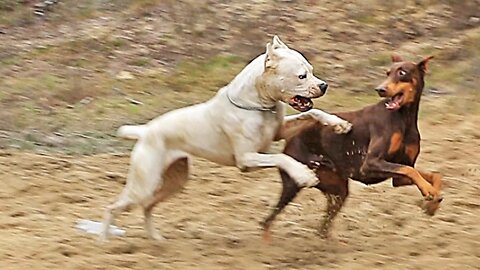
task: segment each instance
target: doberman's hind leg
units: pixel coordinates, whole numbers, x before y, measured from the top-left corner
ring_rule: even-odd
[[[282,181],[282,192],[280,198],[275,207],[270,214],[261,224],[263,228],[263,239],[268,242],[272,240],[271,239],[270,228],[272,223],[278,214],[293,200],[301,189],[295,182],[287,173],[280,169],[280,173]]]
[[[319,235],[323,238],[328,238],[330,233],[333,221],[343,206],[346,199],[348,195],[348,179],[343,179],[335,173],[331,172],[321,172],[317,171],[318,174],[324,174],[320,183],[317,188],[323,192],[327,199],[327,203],[326,212],[323,220],[318,230]]]
[[[162,185],[157,189],[155,191],[153,197],[146,201],[143,205],[144,209],[144,213],[145,229],[149,238],[155,240],[162,240],[164,239],[158,232],[155,228],[152,218],[152,211],[155,206],[160,202],[164,201],[169,197],[182,190],[183,186],[184,186],[188,179],[189,173],[188,166],[188,157],[183,157],[174,161],[167,169],[162,175],[163,181]]]
[[[327,199],[327,206],[326,213],[320,227],[318,231],[319,235],[323,238],[328,238],[329,236],[330,229],[332,225],[334,219],[342,207],[344,203],[345,199],[338,195],[331,194],[327,193],[325,193],[325,195]]]
[[[441,174],[434,172],[427,172],[419,171],[422,177],[433,186],[433,188],[437,190],[439,195],[442,187],[442,178]],[[438,209],[440,204],[443,200],[443,196],[437,196],[432,200],[422,201],[422,207],[425,212],[429,215],[434,215]],[[413,183],[410,178],[406,177],[394,177],[392,182],[394,187],[396,187],[408,185],[412,185]]]

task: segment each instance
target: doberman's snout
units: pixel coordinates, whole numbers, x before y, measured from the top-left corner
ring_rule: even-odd
[[[326,90],[327,92],[328,84],[325,82],[321,82],[323,83],[318,84],[319,87],[322,92],[322,94],[325,94]]]
[[[378,86],[380,87],[375,88],[375,91],[380,95],[378,96],[385,97],[387,93],[387,92],[386,88],[382,86]]]

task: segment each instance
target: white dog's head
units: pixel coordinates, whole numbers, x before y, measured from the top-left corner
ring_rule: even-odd
[[[260,95],[262,99],[279,100],[288,104],[298,111],[307,111],[313,107],[312,98],[317,98],[323,95],[327,91],[328,84],[313,75],[313,67],[300,53],[287,47],[276,35],[271,43],[266,44],[265,63],[265,71],[260,84],[265,87],[260,87]]]

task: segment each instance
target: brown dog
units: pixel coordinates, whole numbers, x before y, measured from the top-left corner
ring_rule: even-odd
[[[381,102],[353,112],[343,112],[336,115],[352,123],[353,127],[349,134],[335,134],[331,127],[324,126],[312,120],[299,120],[284,127],[288,138],[284,153],[290,156],[314,169],[320,182],[316,187],[327,196],[327,213],[320,230],[321,236],[327,236],[332,221],[341,208],[348,194],[348,178],[356,180],[368,185],[381,182],[393,177],[393,187],[415,184],[425,198],[424,208],[427,214],[433,215],[442,200],[440,193],[442,182],[440,174],[419,171],[413,168],[420,150],[420,136],[417,124],[419,104],[424,86],[424,76],[427,69],[427,63],[432,57],[426,58],[417,64],[403,61],[399,56],[393,55],[392,59],[393,63],[387,74],[388,78],[379,86],[375,89],[381,97],[386,97]],[[263,223],[264,238],[268,239],[270,226],[276,216],[296,195],[301,190],[288,174],[280,170],[283,186],[281,197],[275,208]]]

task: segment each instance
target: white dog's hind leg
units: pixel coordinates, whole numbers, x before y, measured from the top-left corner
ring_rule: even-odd
[[[314,186],[318,183],[318,179],[313,171],[311,170],[305,165],[297,161],[291,157],[284,154],[270,154],[250,153],[246,153],[237,158],[237,165],[241,170],[245,170],[249,168],[268,167],[277,167],[282,169],[286,171],[296,182],[300,187],[310,187]]]
[[[110,226],[112,224],[115,215],[123,211],[129,207],[133,203],[127,195],[126,193],[122,193],[122,194],[118,200],[113,204],[107,207],[105,211],[104,218],[102,226],[102,229],[99,236],[101,241],[106,241],[108,238]]]
[[[152,198],[153,195],[156,188],[161,185],[161,172],[163,171],[165,162],[164,155],[165,151],[163,147],[157,143],[156,145],[150,145],[144,141],[140,140],[135,146],[132,152],[130,168],[127,179],[127,183],[117,201],[108,207],[106,211],[104,221],[100,238],[104,240],[108,237],[108,232],[110,225],[113,221],[115,215],[123,211],[129,206],[135,204],[142,204]]]
[[[151,208],[144,208],[144,223],[145,229],[147,233],[148,238],[152,239],[153,240],[158,240],[156,241],[164,240],[163,236],[156,230],[152,219],[152,211],[153,207],[149,207]]]
[[[163,181],[162,185],[155,190],[153,197],[146,201],[143,205],[144,209],[145,225],[145,229],[150,239],[162,240],[163,238],[157,231],[154,227],[152,219],[152,211],[156,204],[165,200],[169,197],[173,195],[181,190],[188,179],[189,171],[188,166],[188,157],[181,157],[171,163],[171,164],[167,169],[162,175]]]

